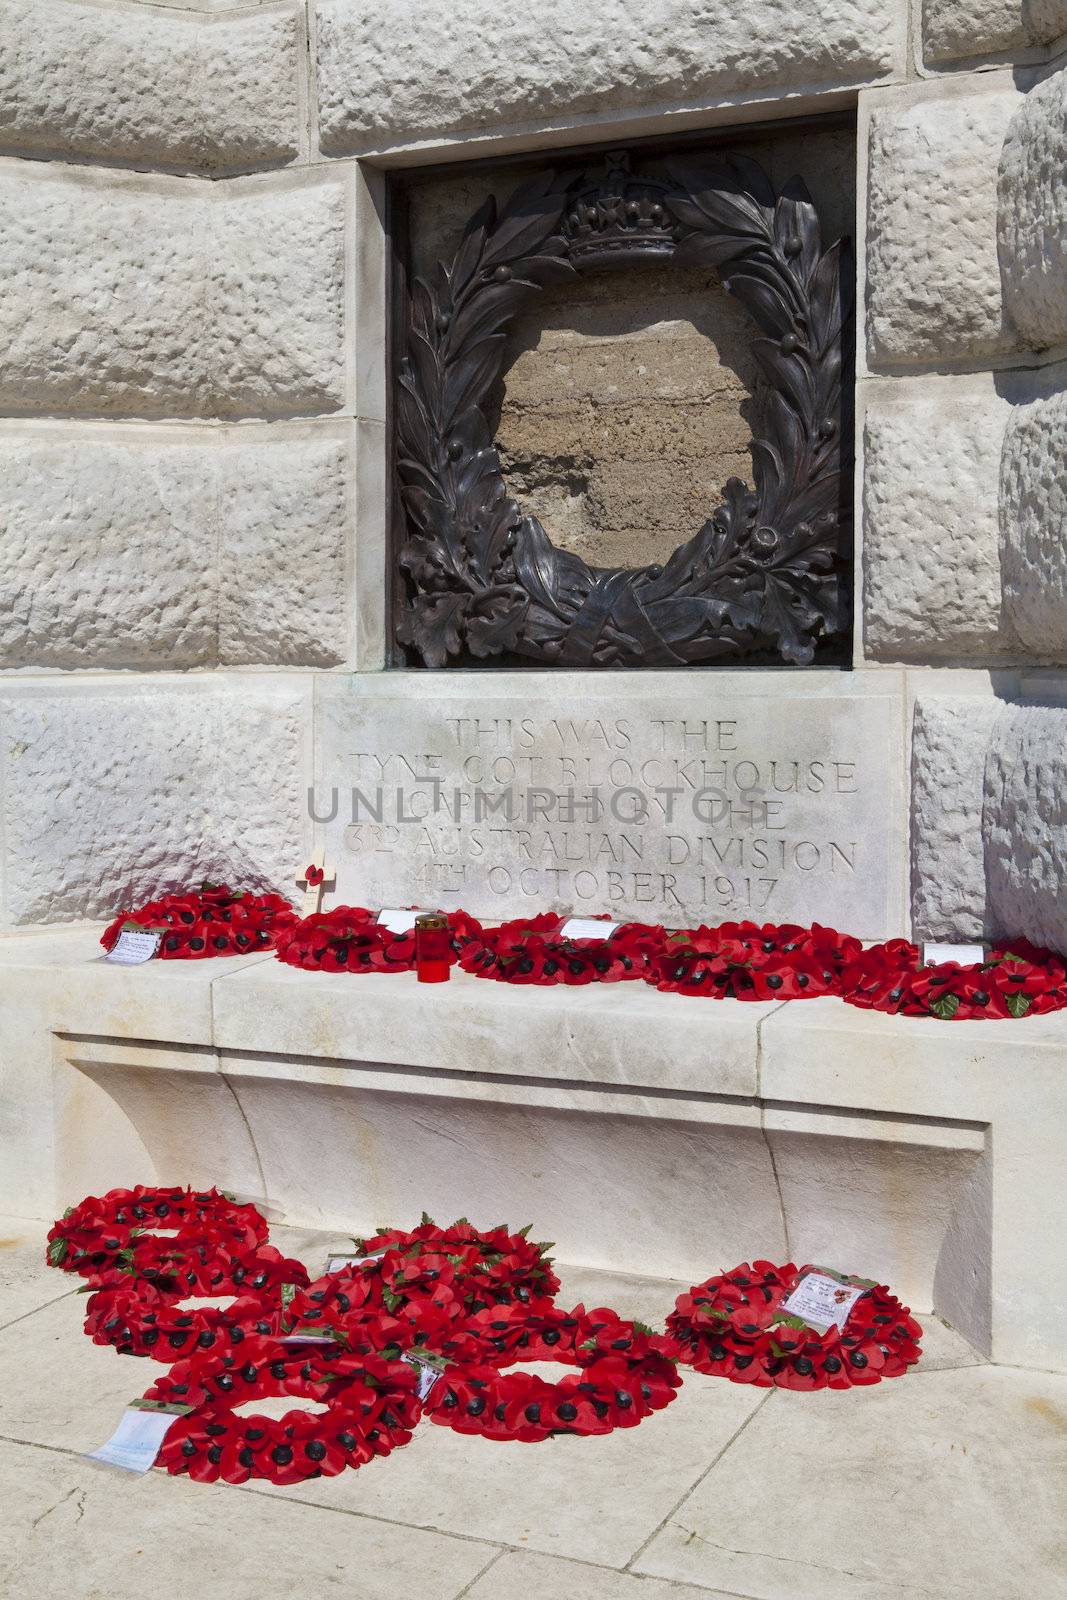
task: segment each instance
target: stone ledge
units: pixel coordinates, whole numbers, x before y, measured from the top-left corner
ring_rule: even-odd
[[[8,151],[75,156],[208,172],[288,163],[306,153],[306,111],[301,72],[304,32],[301,6],[288,1],[231,17],[199,18],[187,11],[73,4],[66,0],[0,0],[0,27],[6,46],[0,57],[0,148]]]
[[[35,1204],[50,1210],[40,1172],[63,1171],[65,1187],[88,1193],[130,1181],[216,1179],[269,1197],[299,1226],[372,1226],[384,1215],[419,1209],[536,1214],[567,1258],[588,1266],[667,1272],[686,1281],[708,1260],[784,1252],[798,1259],[847,1258],[946,1316],[978,1347],[1017,1365],[1067,1366],[1057,1307],[1065,1289],[1058,1173],[1067,1102],[1067,1012],[1021,1022],[949,1024],[868,1013],[828,1000],[766,1006],[661,995],[642,987],[519,990],[457,975],[446,988],[421,988],[412,975],[306,974],[267,957],[122,970],[95,961],[97,929],[0,938],[0,968],[19,982],[0,985],[0,1061],[8,1127],[34,1107],[8,1181],[33,1162]]]
[[[1067,1118],[1067,1011],[1027,1020],[942,1024],[933,1019],[902,1019],[819,1000],[789,1007],[761,1028],[763,1094],[818,1102],[846,1114],[859,1105],[886,1115],[957,1119],[990,1129],[987,1147],[948,1200],[938,1224],[941,1241],[934,1270],[933,1304],[973,1342],[1001,1362],[1067,1369],[1060,1308],[1067,1293],[1067,1266],[1061,1245],[1067,1220],[1058,1177]],[[888,1168],[882,1175],[882,1204],[907,1210],[907,1197]],[[855,1217],[854,1199],[846,1212]]]

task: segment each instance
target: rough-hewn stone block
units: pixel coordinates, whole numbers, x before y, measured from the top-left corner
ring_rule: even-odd
[[[871,120],[867,217],[867,349],[871,364],[900,364],[985,359],[1013,349],[1016,341],[1004,315],[997,247],[997,171],[1004,134],[1020,96],[1011,89],[919,101],[877,110]]]
[[[1067,659],[1067,411],[1067,389],[1017,409],[1006,434],[1002,460],[1001,513],[1005,610],[1015,632],[1035,656],[1044,660]]]
[[[999,221],[1000,251],[1008,313],[1025,340],[1037,350],[1067,342],[1067,72],[1065,68],[1043,82],[1024,98],[1008,128],[1001,159]]]
[[[308,690],[283,679],[233,678],[222,684],[210,680],[30,688],[8,683],[0,696],[0,765],[3,781],[5,919],[16,924],[104,918],[157,892],[209,879],[260,888],[287,884],[305,846]]]
[[[102,441],[36,434],[7,436],[0,443],[0,665],[7,667],[180,667],[206,664],[215,653],[218,592],[215,583],[214,491],[205,468],[204,448],[174,446],[125,448]]]
[[[227,414],[319,413],[338,409],[345,394],[346,193],[343,183],[328,181],[277,189],[249,184],[220,202],[212,218],[211,254],[203,264],[212,319],[208,371],[217,411]]]
[[[728,0],[665,0],[639,7],[616,0],[592,9],[557,0],[533,7],[488,5],[485,0],[469,0],[459,8],[442,0],[390,0],[375,7],[353,6],[349,0],[318,0],[316,11],[318,99],[321,147],[331,155],[377,144],[399,144],[438,135],[532,123],[560,113],[570,117],[634,113],[645,107],[755,91],[862,82],[886,76],[901,58],[905,7],[876,0],[813,0],[804,7],[787,0],[757,0],[740,7]]]
[[[1067,34],[1067,0],[1022,0],[1023,19],[1029,34],[1033,39],[1043,42],[1057,41]]]
[[[217,665],[335,665],[347,659],[351,607],[349,488],[351,450],[345,436],[316,437],[314,426],[244,443],[244,430],[227,431],[217,445],[206,430],[86,430],[84,426],[12,430],[0,440],[0,668],[168,668]]]
[[[864,521],[864,637],[866,654],[874,659],[915,661],[964,659],[1012,649],[1012,639],[1003,627],[998,522],[998,473],[1003,433],[1010,406],[994,397],[991,387],[962,380],[930,398],[868,405],[865,432]]]
[[[923,53],[927,62],[956,61],[992,55],[1003,57],[1049,44],[1067,32],[1067,0],[925,0],[923,7]]]
[[[1067,949],[1067,897],[1063,896],[1067,873],[1067,706],[1011,706],[996,722],[985,772],[985,859],[992,913],[1000,930],[1061,950]]]
[[[308,439],[222,448],[218,461],[221,527],[219,653],[223,665],[282,664],[329,666],[346,660],[351,603],[349,486],[352,476],[349,447],[341,441],[318,442]]]
[[[911,900],[914,937],[980,939],[990,928],[983,857],[983,777],[991,732],[1002,706],[994,697],[931,697],[920,700],[915,706],[912,746],[911,843]]]
[[[0,405],[17,414],[33,411],[174,416],[311,414],[338,409],[345,393],[345,188],[341,181],[242,180],[234,187],[181,179],[103,181],[99,174],[59,174],[4,164],[0,177]]]
[[[923,0],[923,54],[927,62],[967,59],[1025,48],[1031,41],[1022,16],[1022,0]]]
[[[301,152],[303,116],[298,88],[303,29],[298,7],[290,3],[211,20],[157,8],[101,7],[60,0],[0,0],[0,148],[207,169],[291,161]]]

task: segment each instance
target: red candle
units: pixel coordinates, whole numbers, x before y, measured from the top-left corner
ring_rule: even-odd
[[[416,974],[419,982],[430,983],[448,981],[450,974],[451,938],[446,916],[440,912],[422,913],[416,918],[415,931],[416,959]]]

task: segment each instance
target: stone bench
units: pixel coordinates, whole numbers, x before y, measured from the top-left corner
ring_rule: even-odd
[[[303,973],[263,956],[121,968],[99,960],[98,930],[77,929],[0,938],[0,1119],[13,1155],[0,1175],[0,1206],[17,1215],[50,1216],[84,1194],[139,1181],[214,1182],[268,1199],[291,1223],[349,1230],[432,1215],[532,1224],[571,1263],[692,1280],[748,1257],[812,1260],[882,1278],[917,1309],[936,1309],[977,1347],[1003,1363],[1067,1368],[1060,1308],[1067,1297],[1062,1151],[1067,1109],[1067,1012],[1016,1022],[947,1023],[870,1014],[831,1000],[755,1005],[660,994],[641,984],[517,989],[456,974],[447,986],[419,986],[413,975]]]

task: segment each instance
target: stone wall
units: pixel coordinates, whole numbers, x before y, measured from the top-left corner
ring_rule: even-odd
[[[1067,7],[1062,0],[696,0],[528,7],[352,0],[0,0],[0,842],[0,927],[101,918],[121,899],[232,868],[247,882],[285,884],[312,841],[301,795],[319,770],[310,710],[330,677],[378,672],[385,662],[385,167],[426,165],[856,109],[862,311],[858,339],[858,631],[855,664],[918,709],[894,779],[910,796],[911,909],[919,933],[1025,932],[1067,945],[1061,768],[1067,728],[1067,489]],[[543,434],[536,361],[518,362],[501,432],[517,487],[534,494]],[[710,441],[687,445],[684,469],[743,458],[746,424],[724,404]],[[725,399],[744,397],[717,322]],[[674,520],[691,514],[676,472],[666,472]],[[625,424],[613,440],[619,483],[632,458]],[[621,529],[620,560],[634,531],[606,509],[593,530]],[[551,677],[530,675],[531,692],[551,703]],[[711,680],[687,674],[686,693],[703,693]],[[597,455],[576,425],[575,456]]]

